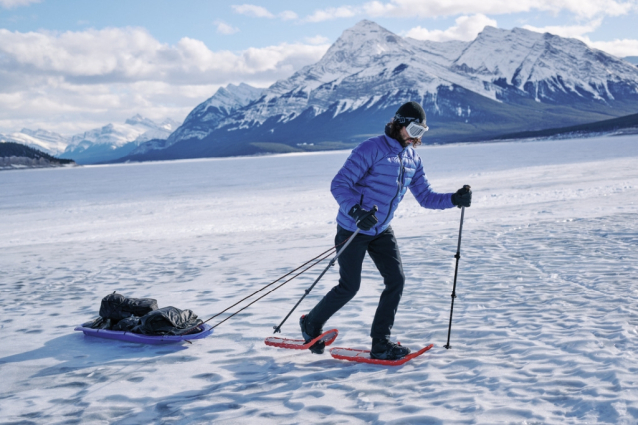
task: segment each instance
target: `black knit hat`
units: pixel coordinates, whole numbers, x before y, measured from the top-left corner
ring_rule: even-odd
[[[394,120],[406,126],[411,122],[415,122],[422,125],[422,126],[427,127],[426,122],[426,116],[425,112],[421,106],[416,102],[412,101],[404,104],[398,109],[395,115]]]

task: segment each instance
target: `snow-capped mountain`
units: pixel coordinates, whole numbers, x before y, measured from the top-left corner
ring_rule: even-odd
[[[515,28],[511,31],[487,27],[471,42],[454,41],[441,43],[403,38],[365,19],[344,32],[319,62],[300,70],[289,78],[275,83],[254,100],[239,102],[226,95],[222,110],[219,93],[195,109],[164,146],[155,146],[163,149],[142,153],[131,159],[174,158],[236,155],[269,152],[351,147],[372,134],[379,134],[400,104],[414,99],[425,107],[431,129],[425,142],[438,142],[480,140],[504,133],[585,123],[635,113],[638,108],[638,69],[625,61],[589,47],[577,40]]]
[[[0,142],[13,142],[22,144],[39,150],[54,156],[61,154],[65,149],[69,142],[69,138],[57,133],[52,132],[41,129],[35,130],[30,130],[25,128],[18,132],[7,134],[0,134]]]
[[[141,145],[132,152],[132,154],[142,154],[151,150],[163,149],[185,138],[193,138],[202,139],[212,132],[218,126],[220,122],[229,117],[240,108],[245,106],[259,97],[263,91],[263,89],[253,87],[244,83],[237,85],[230,84],[225,87],[220,87],[213,96],[200,104],[188,115],[183,124],[179,129],[169,136],[166,141],[156,140]],[[163,139],[160,137],[154,137],[154,139]]]
[[[71,137],[68,144],[61,157],[70,158],[81,164],[109,161],[127,155],[141,144],[153,139],[165,139],[180,125],[170,118],[159,124],[138,114],[126,120],[124,124],[110,124]]]
[[[635,94],[638,86],[638,75],[635,68],[620,59],[600,51],[592,49],[579,40],[564,38],[547,33],[542,34],[519,28],[508,31],[487,26],[453,63],[454,69],[487,82],[497,84],[505,89],[510,87],[527,94],[538,102],[555,103],[572,99],[597,100],[604,104],[628,94]]]

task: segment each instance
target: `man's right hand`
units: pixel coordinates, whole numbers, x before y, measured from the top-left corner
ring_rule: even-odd
[[[379,208],[376,205],[369,211],[362,208],[358,204],[351,208],[348,214],[354,219],[356,223],[358,228],[365,231],[369,230],[379,222],[375,215]]]
[[[453,204],[459,208],[464,207],[470,207],[472,198],[472,193],[470,185],[464,185],[463,188],[459,189],[456,193],[452,194],[451,200]]]

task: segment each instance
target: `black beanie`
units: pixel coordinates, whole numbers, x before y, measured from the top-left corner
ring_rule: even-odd
[[[398,109],[394,117],[398,122],[407,126],[410,122],[414,121],[426,127],[426,116],[425,112],[421,106],[416,102],[412,101],[404,104]]]

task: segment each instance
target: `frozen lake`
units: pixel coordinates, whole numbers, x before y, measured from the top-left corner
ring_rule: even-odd
[[[337,206],[329,191],[330,181],[350,152],[336,152],[0,172],[0,330],[0,423],[9,423],[315,423],[514,423],[525,424],[638,423],[638,136],[588,139],[419,147],[433,189],[451,193],[466,183],[473,185],[473,206],[466,211],[451,350],[445,349],[460,210],[424,211],[408,194],[392,223],[401,249],[407,281],[393,333],[401,343],[415,349],[434,342],[433,350],[399,368],[341,362],[330,357],[267,347],[263,341],[317,276],[319,269],[302,276],[217,328],[213,336],[186,346],[153,347],[84,337],[72,328],[96,316],[101,298],[115,290],[128,296],[157,298],[159,305],[190,309],[205,319],[332,246]],[[383,283],[369,259],[365,260],[361,292],[326,325],[340,330],[335,346],[369,348],[369,329]],[[297,317],[310,309],[336,282],[336,269],[330,270],[283,328],[283,336],[298,337]]]

